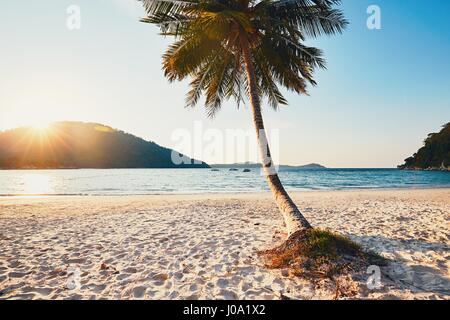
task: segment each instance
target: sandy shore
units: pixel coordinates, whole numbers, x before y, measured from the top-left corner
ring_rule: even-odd
[[[91,197],[0,198],[0,299],[210,299],[279,299],[280,293],[294,299],[314,299],[331,298],[334,293],[315,289],[305,280],[288,277],[284,270],[266,270],[254,252],[272,246],[283,237],[282,220],[269,194]],[[373,249],[394,262],[382,269],[381,288],[370,290],[361,282],[359,298],[382,299],[450,299],[450,293],[450,189],[404,190],[293,193],[293,197],[313,225],[345,234],[369,249]]]

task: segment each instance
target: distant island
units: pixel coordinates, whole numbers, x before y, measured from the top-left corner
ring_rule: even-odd
[[[399,169],[408,170],[431,170],[450,171],[450,122],[443,126],[443,129],[438,133],[430,133],[424,142],[424,146],[417,151],[413,156],[406,159],[404,164],[398,166]]]
[[[244,162],[244,163],[222,164],[211,164],[210,166],[213,168],[235,168],[239,169],[248,168],[260,168],[262,164],[249,162]],[[285,170],[294,169],[325,169],[327,168],[319,164],[313,163],[310,164],[297,166],[285,165],[281,165],[280,164],[279,169]]]
[[[67,122],[56,122],[47,129],[40,129],[29,127],[24,127],[0,132],[0,169],[54,169],[87,168],[209,168],[208,164],[200,161],[195,161],[185,156],[183,164],[177,165],[172,160],[172,150],[135,136],[99,123]]]

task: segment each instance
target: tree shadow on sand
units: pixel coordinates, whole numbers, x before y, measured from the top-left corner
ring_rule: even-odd
[[[387,266],[381,266],[381,278],[382,288],[375,290],[379,292],[389,293],[394,288],[401,290],[408,290],[414,293],[418,293],[435,294],[448,299],[450,296],[450,279],[448,275],[448,267],[447,265],[450,254],[450,245],[443,243],[430,242],[414,239],[392,239],[380,235],[374,236],[360,236],[349,234],[350,238],[360,244],[365,248],[376,252],[389,259]],[[368,288],[363,288],[363,295],[368,294],[371,292]]]
[[[271,269],[287,269],[290,276],[303,278],[313,284],[314,289],[334,291],[334,298],[407,299],[415,298],[424,299],[448,299],[450,295],[450,282],[447,264],[449,249],[449,245],[442,243],[435,243],[413,239],[393,239],[378,235],[374,236],[366,236],[347,234],[343,236],[326,230],[316,229],[310,229],[295,234],[275,248],[259,252],[266,266]]]

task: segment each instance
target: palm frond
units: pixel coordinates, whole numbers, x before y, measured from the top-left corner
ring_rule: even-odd
[[[303,34],[310,37],[317,37],[323,35],[333,35],[341,32],[347,27],[348,23],[343,14],[340,10],[334,8],[333,6],[340,4],[341,0],[281,0],[277,1],[269,1],[265,3],[263,7],[268,16],[278,20],[280,19],[288,22],[288,24],[294,25]]]
[[[163,68],[165,76],[171,81],[191,78],[189,91],[186,97],[186,106],[193,106],[197,104],[201,96],[205,95],[205,106],[208,116],[214,117],[225,99],[234,98],[239,104],[251,95],[243,57],[243,45],[249,51],[257,80],[257,94],[262,98],[266,98],[270,106],[275,109],[288,103],[279,88],[283,87],[300,94],[307,94],[308,85],[315,86],[314,73],[317,69],[327,68],[321,49],[304,45],[306,38],[341,33],[348,24],[341,10],[334,8],[342,2],[338,0],[140,0],[143,4],[147,14],[141,21],[159,26],[163,35],[177,36],[176,41],[169,46],[163,57]]]
[[[199,2],[199,0],[182,0],[184,1],[176,0],[137,0],[142,2],[147,14],[147,17],[142,18],[141,22],[154,24],[158,26],[163,34],[169,34],[178,35],[180,31],[192,18],[189,13],[189,9],[196,6]]]

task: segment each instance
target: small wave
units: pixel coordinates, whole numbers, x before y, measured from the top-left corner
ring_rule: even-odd
[[[29,193],[31,194],[21,193],[13,193],[9,194],[0,194],[0,197],[39,197],[58,196],[88,196],[92,194],[82,193],[47,193],[37,194]]]

